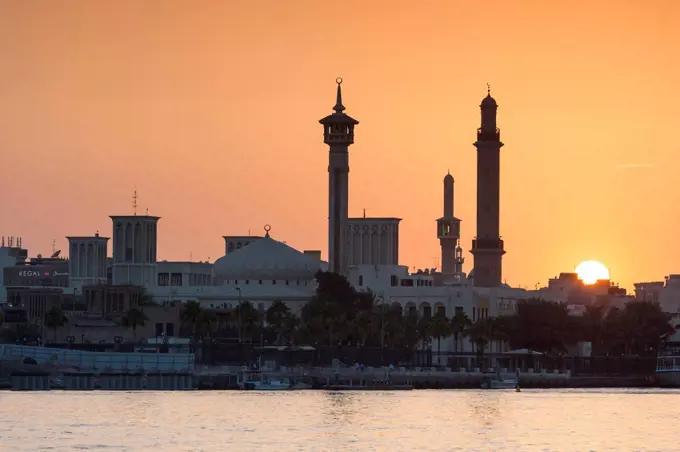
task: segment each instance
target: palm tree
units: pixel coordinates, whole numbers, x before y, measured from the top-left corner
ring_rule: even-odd
[[[464,337],[472,324],[471,320],[463,310],[456,310],[454,315],[451,319],[451,331],[454,337],[454,352],[457,353],[458,351],[458,343],[459,337]]]
[[[424,350],[426,346],[430,341],[431,337],[430,330],[430,325],[432,318],[428,316],[420,316],[417,318],[416,329],[417,339],[421,346],[421,350]]]
[[[399,305],[394,305],[386,309],[383,316],[382,321],[383,322],[382,331],[384,335],[384,341],[387,346],[392,348],[403,342],[404,336],[404,330],[405,322],[403,312],[403,308]]]
[[[579,321],[580,325],[580,335],[587,341],[591,343],[592,352],[596,357],[601,349],[602,335],[606,310],[604,305],[588,305]]]
[[[262,315],[253,305],[250,301],[244,301],[238,305],[234,313],[240,321],[241,327],[243,332],[243,336],[252,340],[253,335],[262,327]]]
[[[296,333],[300,327],[300,319],[295,314],[291,313],[285,318],[284,325],[283,323],[282,327],[283,338],[288,342],[293,342]]]
[[[133,331],[133,340],[136,344],[136,330],[138,326],[144,326],[148,318],[144,311],[133,306],[122,318],[122,323],[125,328],[131,328]]]
[[[266,311],[265,318],[268,326],[276,332],[277,336],[277,345],[279,345],[286,329],[289,325],[289,318],[292,316],[289,308],[285,303],[280,300],[275,300]]]
[[[180,316],[181,322],[185,325],[191,325],[192,335],[196,337],[197,328],[202,315],[203,315],[203,310],[199,302],[194,300],[191,300],[186,303],[183,308]]]
[[[373,311],[359,311],[351,322],[350,328],[351,328],[355,341],[358,339],[358,345],[365,346],[368,339],[379,327],[380,318],[379,317],[380,314]]]
[[[486,348],[490,340],[492,340],[492,324],[489,318],[481,318],[471,324],[467,332],[468,335],[473,342],[479,355],[483,355]]]
[[[56,342],[57,329],[63,326],[68,323],[68,318],[66,317],[61,309],[57,307],[52,307],[45,315],[45,325],[49,328],[53,330],[53,337]]]
[[[212,326],[216,319],[216,316],[214,312],[207,310],[201,309],[196,319],[194,326],[195,326],[194,331],[195,335],[199,337],[204,337],[210,335],[212,332]]]
[[[420,331],[421,321],[416,310],[408,313],[403,319],[401,330],[401,333],[403,344],[406,348],[412,349],[416,348],[421,339]]]
[[[437,339],[438,343],[438,358],[441,353],[441,339],[449,337],[452,333],[451,323],[447,317],[444,310],[439,310],[431,319],[428,326],[428,331],[430,336]]]
[[[274,300],[265,314],[265,319],[267,322],[267,326],[274,330],[276,333],[276,344],[281,346],[281,340],[286,332],[290,327],[290,318],[293,317],[287,304],[280,300]]]

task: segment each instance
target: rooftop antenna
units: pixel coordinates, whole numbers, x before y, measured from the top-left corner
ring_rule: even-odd
[[[138,191],[134,190],[133,195],[133,213],[136,217],[137,209],[137,192]]]
[[[5,245],[5,238],[3,235],[1,239],[1,244],[0,246],[4,247]]]
[[[52,253],[54,254],[56,251],[56,241],[53,237],[52,244]]]
[[[368,209],[364,208],[363,209],[363,218],[366,218],[366,210]]]
[[[487,93],[490,97],[490,85],[487,81]]]

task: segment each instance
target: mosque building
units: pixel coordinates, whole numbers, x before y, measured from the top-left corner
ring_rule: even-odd
[[[474,144],[478,152],[477,235],[472,244],[475,268],[467,276],[463,270],[464,258],[460,241],[462,221],[454,216],[454,178],[449,172],[443,179],[443,213],[436,221],[437,235],[441,249],[441,269],[426,269],[411,273],[408,266],[399,264],[399,227],[401,219],[396,217],[378,218],[349,218],[349,148],[354,142],[354,131],[359,122],[346,113],[342,97],[342,80],[338,79],[335,105],[332,113],[319,121],[323,127],[323,141],[329,147],[328,262],[323,262],[319,251],[299,251],[278,240],[270,226],[265,226],[263,236],[224,236],[226,253],[212,264],[203,262],[169,262],[156,260],[158,218],[145,215],[113,216],[113,284],[143,284],[155,300],[163,304],[197,301],[207,308],[233,308],[243,301],[250,301],[257,309],[264,310],[275,300],[285,301],[295,313],[315,294],[315,273],[320,270],[342,272],[358,290],[372,290],[377,296],[378,302],[401,306],[407,313],[415,311],[424,317],[443,310],[449,317],[461,309],[473,320],[510,312],[517,300],[531,297],[533,292],[509,287],[501,281],[501,258],[505,251],[499,232],[499,213],[500,133],[496,125],[497,104],[489,93],[481,104],[482,121]],[[94,239],[78,238],[79,243],[99,243]],[[99,270],[101,262],[93,264]]]
[[[399,229],[401,217],[349,218],[349,148],[354,143],[357,120],[347,115],[342,96],[342,79],[337,79],[336,101],[333,112],[319,121],[323,128],[323,141],[329,147],[328,182],[328,261],[323,261],[319,250],[298,251],[278,239],[275,229],[265,225],[263,236],[224,236],[225,254],[214,262],[178,262],[158,261],[157,251],[160,217],[145,215],[112,216],[112,258],[106,257],[107,237],[69,237],[70,260],[69,264],[70,284],[75,292],[93,284],[108,282],[117,286],[144,286],[155,301],[164,305],[197,300],[204,308],[233,308],[243,301],[248,301],[264,312],[275,299],[286,302],[293,312],[298,312],[315,293],[315,275],[319,270],[343,273],[358,290],[371,290],[381,303],[401,306],[404,311],[429,316],[442,310],[450,317],[462,310],[472,321],[513,311],[516,301],[533,296],[534,292],[509,287],[502,282],[502,258],[505,250],[499,227],[500,175],[500,133],[496,122],[497,104],[489,92],[481,104],[481,125],[477,132],[477,234],[471,245],[475,268],[466,275],[461,242],[461,220],[454,215],[454,177],[449,172],[443,179],[443,215],[436,220],[436,236],[441,246],[441,269],[426,269],[411,273],[408,266],[399,263]],[[442,343],[442,351],[453,346]]]

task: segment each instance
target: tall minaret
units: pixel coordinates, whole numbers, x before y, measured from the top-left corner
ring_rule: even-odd
[[[477,162],[477,234],[472,243],[472,253],[474,257],[474,285],[481,287],[496,287],[501,285],[502,279],[502,257],[505,253],[503,241],[500,236],[499,227],[500,164],[500,148],[504,145],[500,140],[500,130],[496,126],[497,103],[490,95],[490,88],[488,94],[481,102],[481,126],[477,131],[477,140],[474,144],[478,151]]]
[[[348,216],[348,195],[349,183],[348,179],[349,167],[349,147],[354,141],[354,128],[359,122],[344,113],[345,108],[342,103],[341,78],[337,78],[337,99],[334,108],[335,112],[319,121],[324,127],[324,143],[329,146],[329,215],[328,219],[329,223],[328,231],[329,235],[328,254],[329,270],[333,272],[342,273],[346,272],[346,245],[344,229]]]
[[[444,202],[443,209],[443,217],[437,220],[437,235],[440,241],[441,251],[441,273],[446,274],[458,274],[462,272],[462,261],[458,266],[456,249],[460,236],[460,220],[454,217],[454,178],[450,173],[445,176],[443,183],[443,198]],[[460,257],[462,259],[462,253]]]

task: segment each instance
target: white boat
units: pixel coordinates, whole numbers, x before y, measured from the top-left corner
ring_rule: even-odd
[[[238,375],[238,385],[241,389],[248,390],[273,391],[278,390],[288,390],[295,389],[295,388],[290,378],[271,378],[264,372],[260,370],[243,370]]]
[[[517,377],[513,376],[503,376],[499,370],[494,375],[484,379],[481,385],[481,389],[519,389],[519,382]]]
[[[664,334],[661,338],[663,341],[660,345],[658,352],[655,376],[658,383],[661,387],[671,387],[675,388],[680,387],[680,325],[674,327],[673,333]]]
[[[267,391],[288,390],[292,389],[292,385],[289,379],[268,379],[265,377],[260,380],[255,380],[245,381],[243,384],[242,389],[258,390],[263,391]]]
[[[680,351],[676,348],[665,347],[664,349],[660,350],[657,360],[656,372],[655,373],[656,379],[661,387],[680,387]]]
[[[512,378],[502,379],[503,380],[494,379],[488,380],[482,383],[482,389],[516,389],[519,387],[519,383],[517,379]]]

